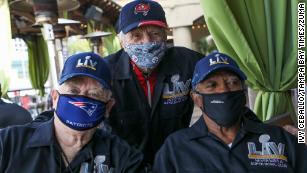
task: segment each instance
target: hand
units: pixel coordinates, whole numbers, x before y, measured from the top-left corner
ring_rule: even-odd
[[[297,137],[298,133],[298,128],[294,127],[296,126],[290,125],[286,125],[282,127],[285,129],[283,130],[285,130],[293,135]]]

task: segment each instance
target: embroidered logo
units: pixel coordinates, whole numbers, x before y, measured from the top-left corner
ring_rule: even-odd
[[[95,111],[97,107],[97,105],[89,102],[75,102],[69,101],[69,103],[85,111],[86,111],[89,116],[92,116],[93,112],[95,112]]]
[[[185,81],[186,82],[180,81],[180,75],[178,74],[176,74],[172,76],[170,80],[170,83],[166,83],[164,84],[164,88],[162,98],[165,99],[164,104],[176,104],[184,101],[187,100],[188,96],[187,96],[190,90],[191,79],[187,79],[189,80]]]
[[[106,161],[106,156],[104,155],[97,155],[94,160],[95,165],[94,168],[94,173],[112,173],[114,172],[114,168],[110,167],[105,163]]]
[[[142,13],[143,13],[143,16],[146,16],[150,10],[150,5],[149,4],[141,3],[137,5],[136,4],[134,11],[135,14]]]
[[[224,101],[220,100],[213,100],[209,103],[218,104],[224,104]]]
[[[97,62],[96,62],[92,60],[91,61],[91,56],[86,56],[84,61],[83,63],[81,58],[80,58],[77,63],[76,67],[78,68],[79,67],[84,67],[89,68],[93,70],[96,70],[96,67],[95,67],[97,64]]]
[[[285,144],[281,143],[278,143],[278,145],[274,142],[270,142],[270,137],[268,134],[264,134],[259,137],[259,141],[261,144],[261,150],[257,150],[256,145],[254,142],[248,142],[247,144],[249,153],[247,158],[251,159],[251,165],[254,166],[271,166],[283,168],[287,168],[287,162],[288,162],[287,158],[284,154]]]
[[[228,61],[229,60],[225,57],[221,57],[220,54],[216,54],[215,57],[216,58],[211,58],[209,59],[210,65],[210,66],[218,64],[229,64]]]

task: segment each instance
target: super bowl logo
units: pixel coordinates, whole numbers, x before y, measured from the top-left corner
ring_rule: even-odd
[[[211,58],[209,59],[210,63],[210,66],[218,64],[229,64],[228,59],[225,57],[220,56],[220,54],[216,54],[215,57],[216,58]]]
[[[188,98],[188,96],[187,96],[190,90],[191,79],[189,79],[185,81],[180,80],[180,76],[179,74],[176,74],[172,75],[169,82],[164,83],[164,88],[162,97],[164,100],[164,102],[163,103],[167,105],[171,105],[175,104],[180,103],[187,100]]]
[[[136,4],[134,12],[135,14],[142,13],[143,13],[143,16],[146,16],[148,13],[150,9],[150,5],[148,4],[141,3],[137,5]]]
[[[287,156],[285,154],[285,144],[281,143],[277,143],[269,141],[271,137],[267,134],[263,134],[259,137],[259,141],[261,144],[261,150],[257,150],[256,143],[252,142],[247,143],[249,153],[248,156],[249,160],[250,159],[252,167],[253,166],[270,166],[283,168],[287,168],[287,164],[288,160]]]
[[[78,61],[76,67],[79,68],[77,67],[82,67],[89,68],[93,70],[96,70],[96,65],[98,64],[97,62],[92,60],[91,57],[92,56],[85,56],[87,57],[78,59]],[[83,59],[83,63],[82,61]]]

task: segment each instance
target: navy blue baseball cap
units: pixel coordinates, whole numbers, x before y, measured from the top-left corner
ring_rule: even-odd
[[[148,25],[153,25],[165,28],[167,28],[167,24],[165,16],[165,12],[160,4],[154,1],[150,0],[134,0],[123,7],[120,13],[119,18],[118,28],[119,32],[121,31],[125,34],[130,31],[141,26]]]
[[[111,79],[111,75],[110,70],[107,64],[104,59],[100,56],[94,53],[90,52],[84,52],[86,53],[81,53],[75,54],[67,58],[67,60],[65,61],[61,76],[59,82],[60,86],[62,84],[69,79],[73,77],[80,76],[85,76],[90,77],[98,81],[104,88],[109,89],[110,89]]]
[[[228,55],[217,52],[213,53],[212,53],[198,61],[195,67],[195,68],[192,81],[192,88],[195,89],[196,85],[203,81],[205,79],[212,73],[219,70],[228,70],[233,72],[238,75],[241,80],[243,81],[247,79],[247,78],[243,71],[241,71],[239,67],[235,61],[230,57]]]

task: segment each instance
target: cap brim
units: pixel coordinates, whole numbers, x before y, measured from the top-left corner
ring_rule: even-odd
[[[167,24],[161,21],[151,20],[149,21],[137,22],[133,23],[122,29],[122,32],[125,34],[134,29],[139,27],[149,25],[158,26],[163,28],[167,28]]]
[[[83,73],[73,73],[68,75],[67,75],[63,77],[59,80],[59,84],[61,85],[62,84],[69,79],[70,79],[77,76],[86,76],[92,78],[93,78],[99,82],[104,88],[109,89],[110,89],[110,87],[104,80],[100,79],[95,76],[89,74]]]
[[[152,20],[153,21],[146,21],[139,23],[138,27],[142,26],[151,25],[158,26],[163,28],[167,28],[167,27],[166,23],[160,21],[156,21]]]
[[[228,70],[233,72],[238,75],[238,77],[242,80],[246,80],[247,78],[246,76],[240,69],[232,67],[229,67],[229,65],[221,65],[217,67],[212,69],[205,74],[203,74],[203,75],[200,79],[198,83],[204,80],[211,74],[219,70]]]

